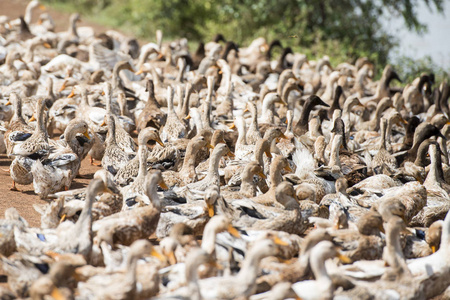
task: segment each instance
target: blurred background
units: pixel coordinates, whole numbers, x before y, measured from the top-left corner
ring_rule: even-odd
[[[87,18],[106,26],[112,26],[146,41],[155,41],[155,30],[162,29],[165,39],[174,39],[185,37],[189,39],[191,50],[195,50],[198,42],[211,40],[216,33],[222,33],[227,40],[232,40],[241,45],[246,45],[255,38],[261,36],[265,37],[268,41],[278,39],[286,46],[290,46],[296,51],[304,53],[311,59],[328,55],[333,65],[345,61],[354,62],[358,57],[365,56],[376,63],[378,76],[386,63],[392,63],[405,82],[409,82],[422,72],[434,71],[438,80],[448,77],[450,66],[450,2],[442,0],[268,0],[132,0],[47,0],[42,2],[52,8],[70,12],[77,11]]]

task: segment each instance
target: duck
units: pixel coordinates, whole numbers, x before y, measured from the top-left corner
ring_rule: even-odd
[[[275,204],[275,192],[276,188],[282,181],[282,170],[286,170],[289,172],[293,172],[289,165],[287,159],[282,156],[278,155],[273,160],[270,167],[270,173],[269,177],[270,181],[270,186],[269,190],[265,193],[250,199],[253,201],[262,204],[270,206]]]
[[[76,223],[66,222],[61,223],[56,230],[38,230],[37,232],[31,229],[27,229],[21,230],[16,228],[15,233],[15,238],[17,247],[30,254],[39,256],[49,250],[60,253],[76,253],[81,255],[86,259],[90,257],[92,246],[92,232],[91,228],[92,220],[92,206],[97,195],[101,192],[111,192],[102,180],[95,179],[90,182],[87,190],[87,194],[83,209]]]
[[[233,299],[239,296],[248,297],[254,293],[256,289],[255,283],[259,269],[260,262],[264,257],[277,255],[279,250],[277,244],[271,240],[267,239],[255,243],[248,253],[239,272],[236,276],[228,277],[215,277],[204,279],[198,281],[199,289],[202,299],[215,299],[219,298],[224,299]]]
[[[116,139],[116,125],[116,121],[114,117],[110,114],[106,117],[108,117],[108,136],[106,142],[105,140],[106,145],[105,152],[102,159],[102,167],[104,168],[114,175],[116,175],[119,170],[127,165],[135,156],[135,153],[131,154],[126,152],[121,148],[119,146]]]
[[[88,127],[86,122],[82,121],[82,122],[73,123],[65,129],[65,139],[66,145],[61,145],[50,153],[48,159],[43,161],[37,160],[30,169],[33,176],[33,184],[35,193],[39,195],[44,200],[49,194],[59,191],[63,188],[68,190],[73,180],[78,173],[81,164],[81,160],[76,151],[79,146],[79,143],[75,136],[78,132],[84,135],[89,141]]]
[[[111,228],[113,235],[113,242],[114,244],[118,243],[126,246],[131,244],[136,240],[149,237],[156,229],[160,217],[161,205],[161,200],[156,191],[156,187],[162,180],[161,171],[157,170],[147,175],[145,185],[147,187],[146,192],[147,197],[151,200],[151,205],[144,206],[133,210],[128,210],[117,213],[104,218],[93,223],[93,231],[95,232],[99,231],[102,227],[107,227]]]
[[[233,156],[234,154],[231,152],[226,144],[218,144],[213,150],[209,163],[209,166],[207,174],[202,180],[192,183],[185,185],[189,190],[204,191],[210,186],[214,184],[215,185],[220,185],[219,165],[221,157],[225,155]]]
[[[313,95],[308,98],[303,106],[303,108],[299,121],[295,124],[294,129],[294,133],[296,136],[300,136],[304,134],[308,131],[307,124],[308,126],[308,119],[311,112],[314,107],[318,105],[329,107],[329,105],[323,101],[319,96]]]
[[[122,186],[126,186],[132,182],[136,176],[138,176],[140,165],[140,160],[139,155],[135,156],[130,162],[118,170],[117,174],[114,177],[115,182]],[[139,133],[138,138],[138,146],[139,144],[138,153],[139,149],[144,150],[144,148],[147,149],[147,143],[151,140],[155,141],[163,147],[165,146],[161,140],[158,131],[152,127],[148,127],[143,130]],[[145,161],[147,164],[147,157]]]
[[[48,136],[44,120],[45,99],[40,99],[37,104],[36,114],[38,115],[36,127],[31,135],[24,141],[20,143],[16,142],[11,151],[11,155],[14,159],[10,167],[10,173],[13,183],[11,190],[18,191],[15,185],[16,182],[20,184],[27,185],[33,183],[33,177],[31,171],[31,169],[35,161],[40,158],[44,158],[48,157],[50,148],[48,141]]]
[[[200,150],[206,147],[212,150],[214,147],[206,141],[205,136],[199,135],[190,140],[186,149],[185,155],[181,169],[177,173],[177,171],[168,170],[162,173],[164,180],[169,187],[175,187],[173,186],[181,187],[194,182],[198,181],[198,176],[196,170],[196,163]]]
[[[320,241],[312,250],[309,259],[311,268],[314,274],[315,280],[307,280],[295,283],[291,287],[299,298],[304,299],[332,299],[334,292],[334,286],[325,266],[325,260],[337,257],[344,262],[349,262],[349,259],[338,251],[335,245],[329,241]]]
[[[141,112],[136,118],[136,127],[138,132],[143,129],[149,126],[153,127],[159,130],[161,126],[165,124],[167,117],[165,113],[161,111],[160,106],[156,100],[155,93],[154,84],[152,80],[148,80],[146,86],[146,90],[149,94],[147,101],[144,108]]]
[[[371,166],[375,174],[380,174],[383,166],[383,171],[393,174],[392,173],[396,172],[398,167],[397,164],[397,160],[387,151],[386,146],[387,125],[387,121],[384,117],[381,120],[381,138],[379,142],[379,150],[377,154],[373,157]]]
[[[219,197],[217,190],[218,186],[212,186],[205,191],[204,201],[199,200],[177,205],[171,205],[165,206],[161,213],[161,215],[156,234],[159,239],[166,237],[176,223],[183,223],[189,227],[193,235],[207,234],[208,231],[206,226],[215,215],[214,207]],[[203,239],[202,247],[206,246],[207,238]],[[232,231],[236,233],[238,231]]]
[[[15,93],[11,93],[9,101],[5,105],[7,106],[12,104],[14,108],[14,113],[8,125],[8,129],[5,133],[4,137],[8,156],[10,155],[14,144],[14,140],[22,141],[30,137],[33,133],[34,129],[26,123],[22,115],[22,101],[20,97]]]
[[[134,299],[138,294],[138,288],[136,284],[138,268],[138,260],[146,255],[151,254],[157,257],[162,258],[161,254],[155,254],[154,250],[150,242],[144,239],[134,241],[130,248],[129,253],[127,258],[125,272],[118,272],[111,274],[102,274],[92,277],[87,281],[78,283],[78,289],[80,292],[80,297],[91,298],[91,297],[102,298],[117,297],[121,299]]]
[[[172,87],[169,86],[167,89],[167,93],[168,111],[167,118],[164,126],[161,131],[161,137],[163,142],[173,142],[183,138],[187,135],[187,129],[185,123],[180,120],[177,115],[174,109],[173,102],[173,92]]]
[[[140,132],[139,149],[137,155],[139,164],[138,173],[133,182],[126,186],[122,188],[121,192],[123,196],[124,202],[124,208],[128,209],[133,206],[135,201],[133,199],[139,196],[143,202],[148,205],[150,204],[150,199],[146,195],[146,185],[145,187],[147,172],[147,162],[148,152],[146,144],[150,136],[154,134],[154,128],[146,128]]]
[[[303,234],[307,228],[307,224],[303,222],[300,207],[296,199],[296,193],[291,183],[284,181],[277,185],[275,192],[275,197],[277,202],[282,205],[282,208],[275,207],[271,209],[267,208],[266,216],[260,219],[257,218],[253,221],[249,223],[241,214],[240,220],[235,223],[238,224],[245,224],[244,228],[251,230],[269,230],[284,231],[291,234]]]
[[[112,115],[115,120],[116,128],[115,135],[116,133],[116,141],[117,145],[127,153],[136,153],[136,144],[132,138],[121,124],[119,117],[113,114],[112,109],[112,85],[108,82],[106,82],[104,91],[106,99],[106,110],[108,114]],[[100,126],[105,125],[103,121]],[[105,117],[106,119],[106,114]]]

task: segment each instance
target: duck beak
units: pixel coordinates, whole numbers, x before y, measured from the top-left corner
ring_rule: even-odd
[[[87,130],[82,134],[89,140],[90,140],[90,138],[88,130]]]
[[[161,140],[159,136],[154,140],[157,142],[157,143],[163,147],[165,147],[165,145]]]
[[[292,168],[288,165],[289,166],[287,166],[283,169],[288,172],[293,172]]]
[[[54,287],[50,295],[56,300],[65,300],[66,298],[61,292],[58,287]]]
[[[43,46],[48,49],[51,49],[52,47],[49,43],[45,42],[44,44],[43,42]]]
[[[161,180],[159,183],[159,186],[165,190],[168,190],[169,189],[165,182],[163,181],[165,180]]]
[[[257,175],[263,179],[266,179],[268,177],[262,172],[258,172]]]
[[[213,205],[212,205],[208,203],[206,203],[209,217],[212,218],[215,214]]]
[[[157,58],[158,60],[164,57],[164,54],[163,53],[159,53],[158,57]]]
[[[150,255],[154,257],[155,257],[162,262],[166,262],[167,261],[165,256],[160,253],[153,248],[152,249]]]
[[[436,246],[431,246],[432,253],[435,253],[436,251]]]
[[[272,158],[272,154],[271,154],[270,150],[263,151],[265,152],[265,153],[268,158]]]
[[[286,242],[280,239],[278,236],[274,236],[273,239],[274,243],[280,246],[287,246],[290,245]]]
[[[235,157],[235,154],[229,150],[227,154],[227,156],[231,157],[231,158]]]
[[[189,113],[184,119],[187,120],[191,119],[191,117]]]
[[[13,104],[9,101],[5,104],[5,106],[9,106]]]
[[[46,8],[44,5],[40,4],[39,7],[40,10],[45,10]]]
[[[103,97],[105,95],[105,91],[102,91],[101,94]]]
[[[208,143],[207,142],[206,147],[209,149],[214,149],[214,146]]]
[[[167,257],[169,261],[170,265],[173,265],[177,263],[177,260],[175,256],[174,251],[170,251],[170,252],[167,256]]]
[[[243,112],[244,113],[249,112],[249,109],[247,108],[245,108]]]
[[[339,252],[338,251],[338,255],[337,256],[342,263],[348,264],[352,263],[352,260],[347,256]]]
[[[43,23],[42,19],[40,19],[37,21],[37,25],[41,25]]]
[[[35,115],[33,113],[32,117],[27,121],[31,122],[36,121]]]
[[[143,73],[144,71],[143,67],[141,67],[136,73],[135,71],[135,75],[139,75]]]
[[[232,130],[236,128],[235,124],[233,122],[231,126],[229,126],[229,130],[230,129]]]
[[[283,134],[285,133],[281,133],[280,138],[285,139],[289,139]]]
[[[102,127],[106,125],[106,116],[103,121],[100,125]]]
[[[60,220],[59,224],[60,222],[60,224],[65,221],[65,220],[67,216],[68,215],[64,213],[61,217]]]
[[[63,91],[66,87],[67,81],[65,80],[58,91],[59,92]]]
[[[241,236],[238,230],[230,224],[228,227],[227,231],[232,235],[237,238],[241,238]]]
[[[68,98],[70,98],[74,97],[75,93],[75,88],[73,88],[71,92],[68,96]]]

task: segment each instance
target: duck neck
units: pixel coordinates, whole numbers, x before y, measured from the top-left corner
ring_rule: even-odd
[[[206,226],[204,230],[204,232],[201,247],[204,251],[211,255],[215,252],[216,232],[215,228],[211,226]]]
[[[209,165],[208,174],[207,176],[211,176],[218,177],[219,175],[218,170],[221,157],[221,153],[217,151],[213,151],[213,152],[211,156]],[[215,149],[217,149],[216,147]]]
[[[194,300],[201,299],[200,288],[199,289],[198,278],[198,264],[195,262],[191,262],[188,264],[186,264],[185,277],[186,275],[186,281],[188,284],[189,295],[190,299]]]
[[[274,111],[273,113],[275,98],[269,97],[266,96],[263,101],[262,106],[262,116],[265,122],[269,122],[273,123],[273,119]]]
[[[421,167],[425,167],[426,165],[426,155],[428,151],[429,146],[431,142],[430,140],[425,140],[425,141],[421,143],[418,149],[416,158],[414,162],[415,165]]]
[[[315,105],[313,102],[308,99],[305,103],[299,120],[296,125],[296,127],[305,127],[308,125],[308,121],[310,113],[314,107]]]
[[[13,96],[9,96],[15,98],[15,101],[12,101],[12,102],[14,106],[14,115],[13,119],[21,121],[22,123],[26,123],[22,115],[22,101],[20,97],[16,95]]]
[[[381,151],[381,149],[386,150],[386,143],[387,127],[386,120],[383,119],[381,122],[381,132],[379,148]]]
[[[173,103],[173,91],[171,87],[169,86],[167,90],[167,99],[168,111],[167,116],[169,117],[176,116]]]
[[[27,24],[31,24],[32,17],[32,13],[35,7],[35,5],[34,1],[31,1],[27,6],[25,10],[24,19],[24,20]]]
[[[282,169],[282,165],[280,161],[277,162],[279,163],[273,162],[270,168],[270,174],[271,188],[276,188],[282,181],[282,175],[281,171]]]
[[[248,254],[243,263],[242,267],[238,274],[239,281],[244,288],[242,289],[244,290],[256,283],[255,282],[259,271],[261,259],[262,261],[263,256],[258,253],[259,252],[255,250]],[[260,249],[255,249],[258,250]]]
[[[70,35],[78,38],[79,36],[77,30],[76,21],[78,20],[75,18],[73,18],[70,25],[69,30],[68,29]]]
[[[330,167],[335,166],[341,167],[341,165],[339,157],[339,151],[341,144],[340,140],[338,136],[335,136],[333,142],[330,154],[330,158],[329,165]]]
[[[202,120],[203,128],[211,128],[211,122],[210,118],[211,114],[212,97],[213,89],[213,85],[209,85],[208,88],[208,93],[204,103],[204,108],[202,116]]]
[[[430,169],[425,180],[424,185],[434,184],[438,184],[438,185],[443,181],[440,175],[439,167],[440,155],[439,151],[433,150],[430,151],[430,161],[431,159]],[[436,147],[435,145],[431,145],[430,148],[432,148]]]
[[[265,152],[265,149],[269,147],[267,139],[261,139],[255,146],[255,161],[257,161],[260,166],[264,169],[264,161],[263,156]]]
[[[107,113],[112,113],[112,98],[110,93],[108,91],[106,94],[106,109]]]
[[[193,143],[189,143],[186,152],[184,159],[182,169],[181,167],[180,173],[195,174],[196,160],[196,155],[198,152],[197,148],[196,150]]]
[[[193,90],[192,84],[188,83],[187,82],[186,87],[185,94],[182,109],[182,116],[184,117],[188,115],[189,113],[190,101],[190,97]]]
[[[297,89],[296,84],[290,84],[290,83],[285,85],[282,92],[281,97],[287,104],[288,102],[288,109],[293,109],[294,103],[291,102],[293,101],[289,101],[289,96],[292,91]]]
[[[10,51],[6,57],[5,64],[10,70],[13,69],[15,70],[16,69],[14,65],[15,58],[15,54],[14,51]]]
[[[84,243],[89,240],[88,249],[79,249],[79,251],[85,250],[86,251],[85,255],[88,255],[91,249],[92,243],[92,208],[97,192],[93,191],[88,188],[87,195],[84,207],[75,225],[74,229],[75,229],[73,237],[80,241]]]
[[[37,122],[35,132],[43,135],[47,138],[48,138],[48,134],[47,133],[45,117],[44,118],[45,110],[45,101],[42,101],[39,105],[37,111],[36,110],[37,118]]]
[[[386,253],[383,257],[391,267],[396,268],[401,267],[401,261],[399,260],[404,260],[403,252],[400,241],[400,230],[398,227],[388,228],[386,235]]]
[[[236,145],[239,146],[243,145],[247,145],[246,138],[246,128],[245,121],[242,117],[238,117],[241,119],[237,120],[238,138],[236,142]]]
[[[90,106],[89,103],[87,92],[88,91],[84,90],[81,93],[81,101],[82,107],[86,108]]]
[[[138,257],[135,257],[137,256],[130,253],[129,254],[127,258],[126,267],[127,272],[126,275],[127,280],[124,282],[129,282],[132,287],[132,291],[134,292],[136,285],[137,276],[136,275],[137,265]]]
[[[240,193],[245,196],[252,197],[256,196],[256,186],[253,180],[254,174],[245,168],[241,175],[241,182]]]
[[[160,108],[160,106],[155,97],[154,85],[153,81],[148,81],[147,85],[147,89],[149,94],[146,105],[146,107],[151,107],[155,106],[158,108]]]
[[[157,192],[158,179],[156,176],[152,176],[150,180],[149,185],[147,188],[147,195],[151,201],[152,204],[154,208],[156,208],[159,212],[161,209],[161,200]]]
[[[378,105],[374,116],[371,122],[373,122],[376,124],[375,129],[376,130],[378,130],[379,129],[381,116],[385,109],[389,107],[390,103],[387,102],[389,101],[381,101]]]
[[[326,269],[325,264],[325,260],[324,256],[319,253],[311,253],[310,260],[310,265],[316,279],[316,281],[320,281],[323,282],[325,281],[331,283],[331,279]]]
[[[182,60],[179,64],[179,70],[176,78],[176,82],[178,82],[182,83],[183,81],[183,76],[187,65],[185,60],[183,58]]]
[[[143,180],[147,174],[147,159],[148,153],[147,146],[144,144],[140,144],[138,149],[139,163],[139,168],[138,175],[137,177]]]
[[[109,117],[108,126],[108,128],[107,145],[113,146],[111,145],[117,145],[116,138],[116,126],[114,117],[110,116],[112,117]]]
[[[48,98],[50,98],[53,102],[55,98],[55,96],[53,90],[53,80],[50,76],[47,80],[47,94]]]

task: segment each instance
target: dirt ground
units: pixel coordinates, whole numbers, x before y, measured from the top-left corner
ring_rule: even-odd
[[[40,216],[33,208],[33,204],[45,204],[47,201],[40,200],[38,196],[34,194],[33,185],[24,186],[16,185],[21,192],[11,191],[12,182],[8,170],[11,160],[4,154],[0,154],[0,218],[3,217],[5,210],[10,207],[15,207],[18,211],[31,225],[35,227],[40,225]],[[7,15],[12,19],[20,16],[24,14],[26,6],[29,1],[23,0],[0,0],[0,15]],[[90,165],[89,160],[85,159],[82,163],[80,174],[83,178],[77,177],[72,184],[71,189],[79,188],[86,186],[95,172],[100,168],[95,166]],[[45,12],[48,12],[53,18],[55,22],[57,31],[67,30],[68,26],[69,14],[56,11],[46,7]],[[82,21],[78,26],[92,26],[97,33],[104,32],[108,28],[86,21],[81,17]],[[45,11],[37,9],[33,15],[32,22],[36,22],[38,15]]]

